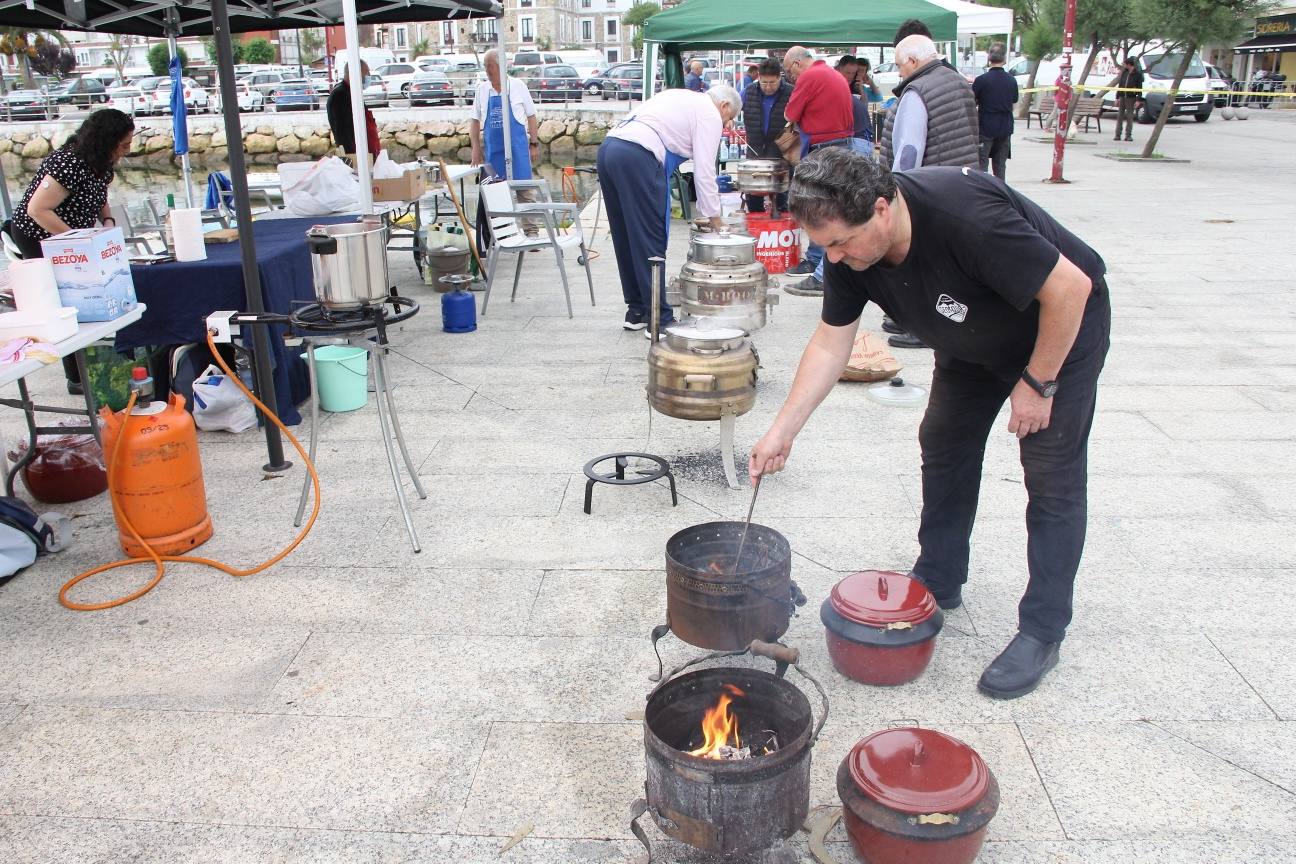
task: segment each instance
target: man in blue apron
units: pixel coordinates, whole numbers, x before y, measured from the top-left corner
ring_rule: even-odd
[[[496,177],[505,178],[505,153],[500,61],[497,50],[493,49],[485,53],[484,64],[489,82],[479,82],[476,87],[469,130],[473,165],[488,164]],[[537,113],[534,102],[525,84],[512,77],[509,81],[509,92],[512,111],[508,126],[510,138],[513,173],[509,179],[523,180],[532,178],[532,157],[539,154],[531,149],[539,146]]]
[[[652,296],[650,257],[666,255],[670,218],[669,180],[681,163],[692,159],[698,212],[719,228],[722,214],[716,179],[716,159],[723,131],[741,111],[741,98],[729,85],[714,85],[704,94],[681,89],[668,89],[645,101],[631,116],[611,130],[598,151],[597,168],[627,310],[623,327],[628,330],[641,330],[648,326]],[[662,324],[671,323],[675,319],[661,287]]]

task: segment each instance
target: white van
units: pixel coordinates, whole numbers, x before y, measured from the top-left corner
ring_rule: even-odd
[[[593,50],[560,50],[558,54],[561,62],[575,68],[583,80],[588,78],[597,72],[607,68],[608,64],[606,59],[601,51]]]
[[[359,50],[359,58],[369,66],[370,70],[396,62],[394,52],[385,49],[362,47]],[[341,75],[349,56],[347,49],[340,49],[335,52],[334,59],[334,71],[335,77]]]
[[[1183,57],[1182,52],[1173,51],[1167,54],[1160,41],[1136,46],[1130,50],[1134,56],[1140,56],[1144,75],[1144,102],[1138,116],[1139,123],[1151,123],[1155,121],[1165,103],[1166,96]],[[1098,54],[1082,88],[1094,93],[1107,86],[1119,73],[1121,66],[1106,49]],[[1199,122],[1206,122],[1213,106],[1210,97],[1203,92],[1181,92],[1176,95],[1173,116],[1191,114]],[[1180,87],[1180,91],[1205,91],[1211,88],[1207,69],[1199,54],[1195,52]],[[1035,82],[1037,87],[1052,85],[1060,73],[1059,57],[1041,61]],[[1008,66],[1008,70],[1017,80],[1020,87],[1025,87],[1028,78],[1029,62],[1024,56]],[[1103,94],[1103,110],[1115,113],[1117,93],[1107,89]],[[1073,57],[1073,76],[1078,76],[1088,59],[1088,53],[1075,53]]]

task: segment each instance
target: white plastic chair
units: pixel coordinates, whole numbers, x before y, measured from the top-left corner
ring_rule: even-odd
[[[588,252],[576,204],[552,201],[548,184],[544,179],[488,183],[480,186],[479,191],[485,206],[492,244],[486,265],[487,281],[481,311],[485,315],[501,255],[507,252],[518,257],[510,302],[515,300],[525,253],[547,247],[552,248],[560,271],[569,319],[574,317],[564,257],[567,250],[578,249],[577,261],[585,268],[592,306],[596,305]],[[535,236],[528,236],[519,219],[537,226],[539,230]],[[571,224],[568,228],[559,227],[562,213]],[[519,193],[524,197],[535,197],[532,201],[519,200]]]

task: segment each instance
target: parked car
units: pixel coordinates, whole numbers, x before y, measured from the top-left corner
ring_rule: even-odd
[[[191,78],[185,77],[181,79],[183,90],[184,104],[188,113],[201,113],[211,110],[212,102],[208,91],[200,86]],[[152,112],[158,114],[171,114],[171,81],[168,77],[160,80],[152,93]]]
[[[292,110],[317,110],[321,107],[322,101],[326,96],[318,85],[305,79],[296,79],[283,82],[272,92],[273,112]]]
[[[170,80],[169,76],[148,76],[137,81],[133,86],[140,90],[142,96],[146,104],[136,113],[147,115],[155,113],[154,101],[156,92],[159,87],[170,87]]]
[[[880,63],[871,70],[871,76],[881,91],[884,99],[892,98],[895,87],[899,86],[901,79],[899,68],[894,62]]]
[[[452,105],[456,102],[453,86],[446,74],[441,71],[425,71],[415,75],[408,86],[407,95],[412,105],[432,104],[437,105]]]
[[[413,79],[421,70],[412,63],[394,63],[383,65],[371,71],[378,76],[387,84],[388,96],[405,96]]]
[[[57,108],[47,94],[37,89],[21,89],[10,92],[5,98],[5,111],[8,118],[32,118],[51,119],[57,115]]]
[[[50,90],[49,95],[52,101],[61,106],[88,108],[100,104],[106,104],[109,98],[102,82],[94,78],[75,78],[66,80]]]
[[[477,62],[469,60],[458,60],[453,62],[445,72],[452,85],[456,96],[468,100],[473,98],[476,86],[481,81],[485,81],[487,77],[483,69]]]
[[[127,86],[110,88],[107,90],[108,100],[108,106],[133,116],[152,113],[152,101],[151,94],[145,95],[137,86]]]
[[[604,98],[613,98],[617,100],[628,99],[642,99],[644,95],[643,90],[643,74],[642,67],[637,64],[627,66],[616,74],[605,79],[604,91]],[[657,70],[655,90],[660,91],[663,81],[662,70]]]
[[[1232,89],[1233,79],[1231,75],[1219,68],[1210,64],[1206,64],[1210,89],[1214,91],[1228,91]],[[1230,97],[1217,93],[1212,95],[1214,107],[1224,107]]]
[[[365,78],[362,94],[364,105],[368,107],[385,107],[388,103],[388,93],[387,84],[378,76],[371,74]]]
[[[510,58],[511,62],[508,70],[509,74],[519,77],[534,67],[546,65],[559,65],[563,62],[557,53],[544,51],[521,51],[516,53]]]
[[[604,86],[608,77],[614,77],[627,67],[637,65],[632,63],[620,63],[611,65],[604,69],[586,78],[583,83],[585,92],[592,96],[596,95],[602,98],[608,98],[608,94],[604,92]]]
[[[265,95],[259,90],[252,88],[249,84],[236,82],[237,98],[238,107],[240,112],[246,112],[265,111],[267,103]],[[219,91],[216,91],[213,98],[213,111],[219,112],[223,109]]]
[[[272,92],[286,80],[294,77],[278,71],[252,71],[239,78],[239,82],[247,85],[251,88],[260,91],[267,102],[273,102]]]
[[[530,69],[522,78],[536,102],[559,101],[581,101],[584,91],[583,82],[573,66],[565,65],[545,65]]]

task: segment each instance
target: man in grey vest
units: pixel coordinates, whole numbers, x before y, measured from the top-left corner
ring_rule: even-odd
[[[896,106],[885,118],[881,141],[881,159],[894,173],[922,166],[947,166],[979,168],[979,136],[977,106],[971,86],[961,74],[942,60],[930,35],[913,34],[905,37],[896,44],[896,62],[903,80],[895,92],[899,98]],[[926,347],[923,342],[891,321],[884,321],[884,329],[894,334],[887,341],[893,347],[914,348]]]

